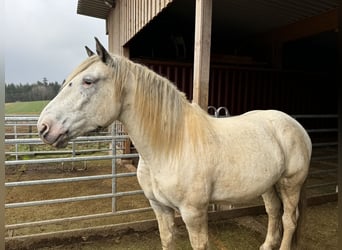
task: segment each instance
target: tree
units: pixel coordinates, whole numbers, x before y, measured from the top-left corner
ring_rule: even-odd
[[[5,85],[5,102],[28,101],[46,100],[50,100],[59,93],[60,85],[58,82],[49,82],[45,76],[42,82],[38,81],[33,84],[15,84],[13,83]]]

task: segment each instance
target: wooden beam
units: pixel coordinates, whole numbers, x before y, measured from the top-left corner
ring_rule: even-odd
[[[209,78],[210,68],[210,58],[211,36],[212,10],[212,0],[196,0],[195,25],[195,33],[194,56],[194,73],[193,82],[193,101],[200,105],[203,109],[207,111],[208,103]]]
[[[111,9],[107,18],[106,22],[108,38],[108,45],[109,51],[116,54],[120,54],[120,11],[119,13],[120,5],[116,4],[115,8]]]
[[[127,9],[128,7],[126,1],[116,1],[115,7],[110,11],[106,21],[108,36],[108,43],[109,51],[115,54],[123,56],[129,58],[129,47],[123,47],[123,40],[125,36],[125,32],[127,32],[125,20],[127,20]],[[124,141],[124,153],[126,154],[130,153],[131,149],[131,142],[129,138]],[[113,131],[113,123],[109,129],[109,132]],[[110,149],[113,145],[110,142]]]
[[[125,21],[127,17],[127,6],[125,1],[116,1],[115,8],[112,8],[108,15],[106,22],[107,28],[108,39],[108,43],[109,51],[115,54],[120,55],[127,57],[129,57],[129,48],[123,46],[123,41],[125,37],[126,28],[126,24]]]
[[[338,229],[338,245],[341,250],[342,244],[342,189],[342,88],[341,84],[339,84],[338,99],[338,112],[339,116],[338,121],[338,190],[338,212],[339,210],[338,219],[339,224]],[[342,35],[341,30],[339,30],[338,35],[338,59],[339,61],[338,66],[336,71],[338,72],[337,77],[337,81],[341,82],[342,80]],[[342,23],[342,8],[339,8],[338,15],[338,22],[340,26]]]
[[[1,105],[0,110],[0,117],[2,117],[0,124],[0,249],[5,249],[5,233],[6,235],[5,226],[5,197],[6,193],[5,182],[5,143],[4,145],[5,137],[5,124],[4,120],[5,112],[5,84],[1,84],[0,85],[0,101]],[[0,52],[0,82],[5,83],[5,59],[4,54],[2,49]],[[0,4],[0,31],[5,27],[3,24],[5,20],[4,16],[5,12],[5,5],[3,0]],[[6,42],[2,39],[0,42],[0,48],[4,48]]]
[[[285,42],[299,39],[321,33],[321,32],[337,30],[338,26],[338,10],[337,8],[330,11],[323,13],[319,15],[304,19],[299,21],[276,29],[261,36],[261,40],[268,42],[276,42],[281,44]]]
[[[254,39],[255,43],[260,44],[264,44],[272,48],[271,54],[273,67],[278,68],[282,68],[282,60],[283,44],[289,41],[292,41],[307,37],[327,31],[333,31],[338,29],[338,8],[326,12],[312,17],[310,17],[296,22],[273,30],[259,35]]]

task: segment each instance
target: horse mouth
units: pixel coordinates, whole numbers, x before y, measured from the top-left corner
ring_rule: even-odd
[[[51,145],[57,148],[65,148],[68,144],[69,140],[70,140],[67,134],[68,133],[63,133],[65,134],[60,134],[56,139]]]
[[[69,140],[71,139],[68,135],[67,133],[62,133],[64,134],[59,134],[54,140],[50,140],[54,138],[52,138],[47,135],[41,135],[41,138],[44,143],[48,144],[57,148],[65,148],[68,144]]]

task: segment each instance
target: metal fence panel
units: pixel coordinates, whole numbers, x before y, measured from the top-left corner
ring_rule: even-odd
[[[118,168],[117,163],[126,159],[137,159],[139,155],[135,152],[125,153],[125,141],[129,138],[125,133],[121,123],[115,122],[110,130],[94,135],[80,137],[72,141],[67,149],[57,150],[43,144],[39,138],[35,127],[38,117],[5,117],[6,140],[5,138],[6,154],[5,168],[9,178],[5,184],[9,198],[13,189],[38,187],[42,190],[51,185],[55,186],[81,183],[110,182],[110,188],[109,192],[83,195],[74,195],[70,192],[70,197],[44,198],[40,200],[33,199],[21,200],[11,199],[11,202],[6,202],[5,206],[8,213],[16,209],[47,206],[54,204],[58,205],[89,201],[100,200],[104,203],[110,203],[110,211],[75,215],[57,218],[46,218],[34,220],[30,218],[7,223],[6,228],[10,237],[10,231],[27,228],[80,221],[104,219],[120,215],[128,216],[135,214],[150,212],[151,208],[147,205],[142,207],[136,207],[131,204],[137,196],[143,195],[142,189],[135,184],[128,190],[123,190],[120,183],[120,178],[135,178],[137,172],[132,169]],[[323,193],[328,193],[335,189],[337,182],[337,124],[338,116],[332,114],[324,115],[298,115],[294,116],[298,121],[307,125],[306,129],[313,139],[314,153],[310,173],[308,190],[323,189]],[[25,179],[11,180],[11,173],[24,172],[31,166],[41,169],[48,168],[55,170],[59,165],[81,163],[88,164],[101,161],[109,162],[108,173],[88,174],[86,168],[79,170],[84,172],[85,176],[73,176],[60,178],[52,177],[37,179]],[[209,107],[216,117],[229,116],[228,108],[219,108]],[[127,207],[122,208],[119,200],[128,196]],[[142,217],[138,218],[142,220],[146,218]],[[317,122],[309,122],[314,120]],[[321,124],[329,124],[324,126]]]

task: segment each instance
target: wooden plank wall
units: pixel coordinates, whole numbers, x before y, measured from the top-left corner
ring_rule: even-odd
[[[165,8],[174,0],[120,0],[116,2],[116,6],[109,14],[107,21],[107,30],[109,37],[109,44],[111,50],[115,53],[124,54],[120,49],[136,34]]]
[[[232,115],[240,114],[255,109],[278,109],[291,114],[309,114],[336,113],[337,102],[337,96],[334,98],[337,88],[337,83],[333,74],[325,72],[314,72],[292,71],[256,68],[232,67],[228,67],[212,66],[211,70],[209,96],[210,105],[217,107],[222,106],[226,106]],[[327,101],[322,101],[325,97]]]
[[[231,66],[221,66],[211,65],[209,87],[209,106],[213,106],[217,107],[224,106],[228,108],[231,115],[237,115],[250,110],[259,109],[278,109],[291,114],[308,114],[337,113],[337,82],[334,74],[323,72],[288,71],[262,68],[254,68]],[[192,64],[183,63],[139,60],[135,60],[175,83],[180,90],[186,93],[188,99],[192,99],[193,68]]]

